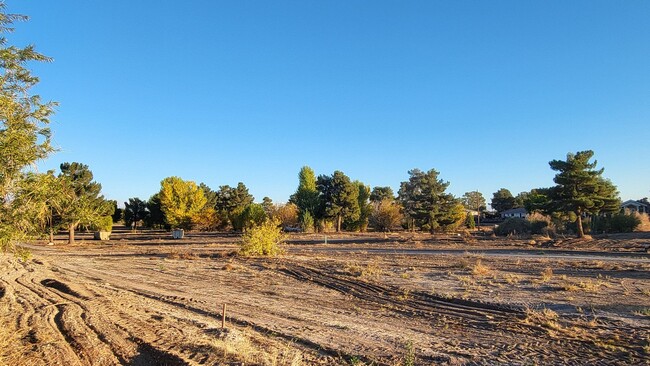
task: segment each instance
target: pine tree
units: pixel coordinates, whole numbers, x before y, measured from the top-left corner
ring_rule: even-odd
[[[293,203],[298,207],[299,213],[299,218],[303,231],[308,232],[313,231],[313,222],[319,203],[319,194],[316,187],[316,178],[313,170],[308,166],[303,166],[299,173],[299,185],[295,193],[290,197],[289,202]],[[305,219],[307,214],[311,219]]]
[[[355,221],[359,219],[361,213],[358,200],[359,190],[357,186],[341,171],[336,171],[330,176],[321,175],[317,178],[317,187],[320,199],[320,210],[322,217],[327,218],[334,219],[336,223],[336,231],[340,233],[343,220]]]
[[[552,211],[575,214],[577,234],[581,238],[585,236],[582,224],[583,215],[618,211],[620,206],[620,200],[615,186],[609,181],[602,178],[603,168],[596,170],[597,161],[589,162],[595,153],[590,150],[567,154],[566,161],[554,160],[549,163],[551,169],[558,172],[553,179],[556,184],[550,191]]]
[[[445,192],[450,183],[437,178],[439,174],[434,168],[425,173],[418,169],[414,169],[408,172],[410,176],[408,182],[402,182],[398,194],[398,198],[404,209],[405,214],[410,220],[409,226],[414,230],[416,226],[423,230],[427,230],[433,233],[437,229],[441,227],[450,227],[458,221],[458,200],[450,194]]]

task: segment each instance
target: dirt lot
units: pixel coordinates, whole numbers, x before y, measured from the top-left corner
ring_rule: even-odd
[[[8,255],[0,255],[0,364],[13,365],[302,365],[323,364],[427,365],[556,364],[650,364],[650,255],[646,253],[650,240],[648,233],[586,240],[526,240],[406,234],[291,235],[284,257],[271,259],[249,259],[233,256],[238,238],[230,234],[191,234],[183,240],[172,240],[170,233],[114,234],[110,242],[98,243],[81,234],[86,241],[74,245],[37,243],[28,245],[34,256],[26,264]],[[227,304],[227,330],[221,330],[222,305]]]

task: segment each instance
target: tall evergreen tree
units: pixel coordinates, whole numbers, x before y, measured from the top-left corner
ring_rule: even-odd
[[[239,219],[245,208],[254,201],[254,197],[249,192],[247,187],[240,181],[237,186],[233,188],[228,185],[220,186],[220,188],[217,192],[217,200],[216,209],[222,222],[230,222],[234,230],[242,230],[244,226],[238,225],[242,222]]]
[[[97,223],[102,217],[114,214],[114,208],[111,202],[106,200],[101,193],[101,185],[93,180],[93,175],[87,165],[75,162],[71,163],[64,163],[60,165],[61,172],[59,176],[63,189],[63,194],[62,203],[59,209],[58,215],[63,223],[68,227],[69,239],[69,243],[74,243],[75,238],[74,236],[76,228],[81,224],[86,225],[91,225]]]
[[[509,190],[505,188],[500,188],[497,192],[493,193],[493,196],[491,200],[491,205],[492,209],[493,209],[499,213],[515,208],[516,204],[515,198]]]
[[[125,226],[134,228],[132,230],[137,230],[138,223],[142,222],[146,220],[149,213],[147,206],[147,202],[140,199],[136,197],[137,198],[129,198],[128,202],[124,202],[125,207],[124,212],[124,220]]]
[[[316,178],[313,170],[308,166],[303,166],[299,173],[299,184],[295,193],[290,197],[289,202],[295,204],[298,208],[299,221],[304,231],[308,232],[313,229],[313,218],[316,217],[316,213],[319,203],[319,193],[316,186]]]
[[[440,173],[433,169],[425,173],[418,169],[409,170],[409,181],[401,183],[398,198],[402,204],[405,213],[410,221],[409,225],[413,230],[415,227],[432,232],[441,227],[449,226],[457,220],[459,201],[450,194],[445,192],[450,183],[437,178]]]
[[[341,227],[343,220],[355,221],[359,219],[360,215],[359,201],[358,200],[359,190],[357,186],[351,182],[349,178],[342,172],[336,171],[330,176],[321,175],[317,178],[317,188],[319,193],[320,203],[322,217],[335,220],[337,233],[341,231]]]
[[[390,199],[395,200],[394,193],[391,187],[386,186],[384,187],[380,187],[378,186],[373,188],[369,198],[369,200],[373,203],[377,204],[386,199]]]
[[[589,162],[595,153],[590,150],[573,153],[568,153],[566,160],[553,160],[549,162],[551,169],[558,172],[553,179],[556,184],[551,190],[551,203],[553,211],[557,211],[565,213],[572,213],[576,215],[576,227],[578,236],[582,238],[584,234],[582,223],[582,217],[586,214],[596,214],[606,212],[617,212],[620,207],[620,200],[615,186],[609,181],[602,178],[603,168],[596,169],[597,161]]]

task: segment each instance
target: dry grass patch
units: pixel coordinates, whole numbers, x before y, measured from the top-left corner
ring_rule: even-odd
[[[472,268],[472,275],[474,276],[485,277],[490,275],[493,273],[491,268],[483,264],[481,260],[480,259],[476,261],[476,262]]]
[[[346,264],[344,270],[347,274],[356,277],[367,278],[371,278],[378,279],[382,275],[383,271],[382,269],[376,261],[367,263],[365,266],[355,262],[351,262]]]

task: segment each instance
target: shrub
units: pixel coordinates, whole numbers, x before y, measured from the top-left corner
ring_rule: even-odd
[[[610,233],[622,233],[634,231],[642,222],[638,214],[632,213],[622,213],[624,212],[611,215],[610,216],[594,217],[592,222],[593,230],[597,233],[601,233],[605,232]]]
[[[112,230],[113,222],[112,216],[102,216],[92,225],[92,229],[96,231],[100,231],[109,232]]]
[[[285,241],[285,236],[279,226],[280,222],[277,220],[266,219],[263,223],[251,227],[243,234],[241,244],[240,253],[245,256],[275,256],[282,253],[280,246]]]
[[[303,231],[309,233],[314,231],[314,220],[312,216],[309,212],[304,212],[301,217],[300,220],[300,225]]]
[[[496,235],[505,236],[512,234],[527,234],[531,232],[531,223],[525,219],[521,218],[508,218],[502,223],[498,226],[494,228],[494,232]]]

